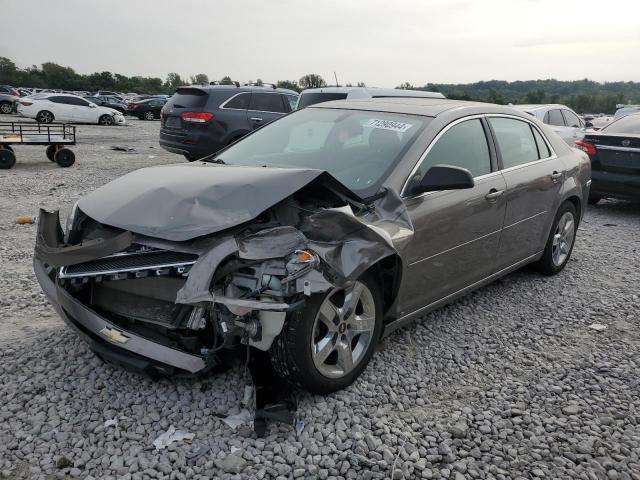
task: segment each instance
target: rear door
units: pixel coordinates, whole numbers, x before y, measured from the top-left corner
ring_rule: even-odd
[[[501,116],[490,116],[488,120],[494,136],[504,179],[506,183],[506,210],[498,257],[499,269],[503,269],[528,258],[540,251],[546,240],[549,226],[557,208],[559,193],[565,173],[564,165],[551,149],[550,144],[536,126],[523,119]]]
[[[73,97],[61,95],[57,95],[49,97],[48,96],[48,100],[53,103],[52,108],[54,117],[56,121],[69,122],[74,121],[74,114],[75,106],[73,102]]]
[[[254,130],[280,117],[290,110],[285,108],[285,104],[281,94],[274,92],[252,92],[249,108],[247,112],[250,126]]]
[[[551,127],[551,129],[567,142],[568,144],[573,145],[574,128],[567,127],[564,117],[560,108],[550,110],[545,114],[544,118],[544,122]]]
[[[472,118],[454,122],[444,129],[431,144],[417,169],[412,174],[403,194],[414,228],[414,232],[407,254],[408,267],[402,291],[402,304],[409,306],[409,312],[447,297],[489,276],[495,271],[497,254],[506,205],[504,194],[506,187],[502,174],[498,171],[495,153],[487,137],[488,127],[481,118]],[[475,186],[471,189],[441,191],[410,195],[412,181],[418,183],[431,166],[445,164],[463,167],[469,170],[474,177]]]

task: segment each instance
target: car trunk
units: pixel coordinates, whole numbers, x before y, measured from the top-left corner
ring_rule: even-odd
[[[182,114],[189,112],[202,112],[207,103],[209,95],[207,92],[199,88],[194,88],[189,87],[185,88],[179,88],[173,96],[169,100],[162,111],[162,119],[161,128],[165,129],[173,133],[177,133],[192,126],[192,122],[186,122],[182,120]]]
[[[592,144],[595,148],[596,154],[591,156],[594,169],[616,173],[640,174],[640,135],[636,134],[590,134],[585,137],[584,141]]]

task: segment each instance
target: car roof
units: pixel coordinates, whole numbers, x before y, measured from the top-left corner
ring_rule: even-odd
[[[330,101],[312,105],[305,108],[330,108],[375,111],[393,113],[399,113],[433,117],[454,110],[474,110],[469,113],[496,113],[513,114],[518,112],[507,106],[478,102],[445,99],[429,98],[397,97],[385,97],[383,98],[351,99]]]
[[[251,92],[256,91],[269,92],[284,93],[298,96],[298,92],[289,89],[279,88],[274,88],[270,86],[244,85],[246,86],[226,85],[209,85],[207,86],[195,85],[193,86],[189,86],[179,87],[176,89],[176,93],[181,90],[186,89],[198,89],[208,93],[208,92],[212,91],[229,90],[240,93],[241,92]]]
[[[328,87],[305,89],[300,95],[316,93],[346,93],[351,98],[363,98],[386,97],[441,98],[446,98],[441,92],[435,92],[419,90],[396,89],[372,87],[349,87],[332,86]]]
[[[511,105],[513,108],[524,111],[532,111],[546,109],[562,108],[571,110],[566,105],[560,104],[521,104],[519,105]]]

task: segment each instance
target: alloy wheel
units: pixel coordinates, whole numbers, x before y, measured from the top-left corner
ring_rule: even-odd
[[[10,114],[12,111],[12,107],[11,105],[7,103],[2,103],[4,104],[0,104],[0,112],[4,114]]]
[[[355,369],[365,356],[373,337],[376,323],[376,304],[372,293],[364,283],[356,281],[345,288],[332,291],[324,300],[316,315],[312,331],[311,346],[312,358],[315,366],[323,376],[331,378],[339,378],[347,375]]]
[[[552,259],[555,266],[562,266],[567,259],[571,251],[575,236],[575,220],[573,214],[570,212],[565,212],[559,220],[554,234],[552,248]]]

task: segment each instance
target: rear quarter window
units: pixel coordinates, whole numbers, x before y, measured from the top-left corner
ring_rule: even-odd
[[[297,108],[300,109],[312,105],[324,102],[335,100],[343,100],[347,98],[348,93],[325,93],[320,92],[316,93],[304,93],[300,95]]]
[[[200,89],[191,89],[188,88],[184,89],[180,89],[171,97],[167,103],[167,106],[171,108],[201,108],[206,105],[208,97],[208,93]]]

